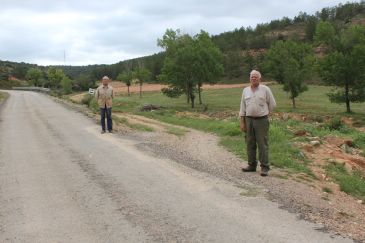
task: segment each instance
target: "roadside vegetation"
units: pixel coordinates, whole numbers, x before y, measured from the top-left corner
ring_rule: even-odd
[[[8,94],[4,92],[0,92],[0,103],[8,97]]]
[[[308,85],[308,92],[303,93],[297,100],[295,110],[292,106],[292,102],[288,97],[287,93],[283,91],[282,85],[271,85],[272,89],[278,104],[277,112],[271,117],[270,136],[270,159],[273,166],[291,172],[304,174],[311,180],[317,178],[312,169],[315,165],[312,160],[305,155],[300,147],[296,146],[297,142],[309,143],[312,137],[318,137],[320,142],[328,137],[350,138],[353,143],[353,147],[361,151],[360,155],[365,156],[365,132],[358,130],[357,127],[364,127],[365,121],[365,104],[356,102],[352,107],[353,113],[345,113],[342,105],[331,103],[325,93],[330,92],[332,88],[327,86]],[[135,93],[130,96],[122,95],[115,97],[113,111],[140,115],[168,123],[187,127],[215,134],[220,137],[220,144],[243,159],[247,159],[246,155],[244,135],[239,131],[238,113],[240,98],[242,90],[238,88],[231,89],[209,90],[204,91],[204,98],[207,105],[198,105],[193,109],[187,107],[185,98],[181,97],[172,99],[165,96],[160,92],[146,92],[142,100]],[[362,199],[365,195],[362,190],[357,189],[364,179],[360,175],[364,172],[358,171],[335,170],[331,167],[326,167],[325,171],[331,179],[340,185],[341,190]],[[162,109],[150,111],[140,111],[144,104],[151,104],[164,107]],[[295,135],[295,131],[305,131],[308,136],[303,138]],[[342,119],[344,117],[353,120],[353,125],[346,124]],[[352,192],[351,186],[344,186],[349,183],[355,183],[354,192]]]

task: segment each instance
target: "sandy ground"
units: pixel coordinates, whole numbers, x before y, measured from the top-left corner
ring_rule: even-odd
[[[317,225],[298,219],[296,215],[279,208],[278,204],[266,199],[264,189],[243,178],[239,184],[229,180],[180,163],[178,158],[174,159],[170,158],[164,153],[155,154],[156,150],[151,150],[153,142],[153,135],[132,136],[113,134],[100,134],[100,128],[93,120],[63,106],[46,96],[37,93],[14,91],[1,110],[0,135],[0,242],[7,242],[352,242],[349,240],[319,231]]]

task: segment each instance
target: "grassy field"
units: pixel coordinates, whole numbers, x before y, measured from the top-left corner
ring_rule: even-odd
[[[197,105],[195,109],[191,109],[184,96],[176,99],[172,99],[162,95],[161,92],[145,92],[142,99],[136,94],[130,97],[122,95],[115,98],[113,107],[114,111],[131,113],[141,115],[169,123],[193,128],[218,135],[221,139],[220,143],[225,147],[242,158],[246,159],[245,141],[244,136],[239,129],[238,113],[242,91],[239,87],[234,89],[209,90],[203,91],[203,99],[204,105]],[[293,145],[296,140],[291,130],[304,129],[313,136],[324,137],[330,135],[346,137],[352,137],[356,146],[365,152],[365,134],[343,124],[333,129],[332,122],[338,117],[345,116],[351,116],[364,126],[365,122],[365,104],[352,104],[353,114],[345,114],[345,104],[332,104],[326,95],[332,88],[324,86],[309,86],[309,90],[301,95],[297,100],[297,107],[294,111],[290,101],[280,85],[273,85],[271,87],[277,102],[276,112],[284,112],[304,114],[316,117],[334,117],[330,121],[319,126],[312,122],[293,120],[271,119],[270,134],[270,158],[271,164],[289,171],[304,173],[311,177],[315,177],[309,166],[312,162],[308,160],[300,150]],[[343,174],[341,170],[330,168],[328,172],[334,181],[338,182],[342,188],[346,188],[347,192],[361,198],[365,197],[365,192],[361,190],[351,193],[351,183],[361,181],[360,175]],[[139,109],[145,104],[163,105],[164,109],[151,112],[143,112]],[[180,135],[181,131],[171,131],[171,133]]]
[[[324,115],[332,115],[336,114],[340,115],[344,115],[345,108],[345,104],[335,104],[330,102],[326,94],[332,89],[326,86],[309,86],[309,90],[301,95],[297,100],[297,108],[294,112]],[[158,105],[162,105],[177,111],[191,111],[186,103],[186,100],[184,96],[176,99],[172,99],[162,95],[160,92],[145,92],[141,100],[136,93],[133,97],[121,96],[117,97],[116,101],[119,107],[118,109],[125,111],[135,112],[142,104],[149,103]],[[235,88],[236,89],[213,90],[209,90],[203,91],[203,103],[208,106],[208,112],[217,112],[221,111],[230,112],[238,112],[242,90]],[[291,100],[289,100],[287,94],[283,91],[281,85],[270,86],[274,94],[278,104],[276,111],[288,112],[292,112]],[[365,116],[365,103],[356,104],[352,104],[352,109],[356,116]],[[202,107],[198,105],[194,111],[201,111]]]

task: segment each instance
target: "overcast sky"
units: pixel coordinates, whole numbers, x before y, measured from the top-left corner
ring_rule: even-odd
[[[331,7],[347,1],[331,0],[303,0],[299,1],[287,0],[273,0],[269,1],[259,0],[181,0],[177,1],[159,0],[63,0],[54,1],[48,0],[0,0],[0,60],[34,63],[41,65],[63,64],[70,65],[105,64],[115,63],[123,60],[155,53],[161,50],[156,44],[167,28],[180,29],[185,33],[194,34],[202,29],[214,35],[242,27],[255,26],[259,23],[263,23],[286,16],[291,18],[295,16],[301,11],[312,14],[324,7]],[[64,64],[64,51],[66,55],[66,61]]]

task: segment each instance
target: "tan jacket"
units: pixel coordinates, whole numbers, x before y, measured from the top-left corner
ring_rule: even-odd
[[[100,108],[105,108],[105,105],[107,108],[111,108],[112,106],[112,101],[114,97],[114,94],[112,86],[109,85],[105,87],[102,85],[96,89],[95,96],[96,99]]]

